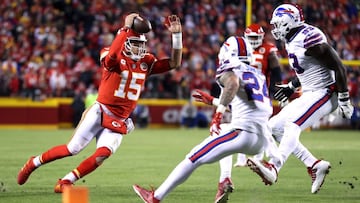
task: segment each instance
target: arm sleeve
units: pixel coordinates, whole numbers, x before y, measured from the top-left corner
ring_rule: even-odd
[[[126,33],[129,28],[124,27],[119,30],[115,38],[110,47],[108,55],[105,57],[105,61],[104,64],[106,68],[108,68],[116,66],[118,62],[118,56],[120,53],[124,45],[126,38]]]

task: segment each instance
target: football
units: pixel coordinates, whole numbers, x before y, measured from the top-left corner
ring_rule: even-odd
[[[148,33],[152,28],[150,21],[143,17],[135,17],[133,22],[132,29],[136,32],[141,34],[146,33]]]

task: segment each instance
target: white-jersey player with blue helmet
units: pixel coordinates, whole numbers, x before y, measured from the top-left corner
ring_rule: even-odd
[[[287,84],[279,85],[279,90],[274,94],[274,98],[282,102],[287,101],[297,88],[301,86],[302,91],[302,95],[289,103],[276,115],[270,119],[269,123],[274,137],[280,143],[279,148],[282,158],[286,161],[291,152],[305,164],[312,179],[311,193],[317,193],[320,189],[330,168],[330,163],[326,161],[317,159],[300,143],[299,138],[301,131],[311,126],[323,117],[329,114],[338,108],[340,114],[345,118],[351,118],[353,111],[353,107],[350,102],[347,84],[346,71],[339,57],[332,47],[327,42],[326,37],[322,31],[316,27],[305,23],[303,17],[301,9],[297,5],[287,4],[282,4],[274,10],[270,24],[273,25],[272,33],[275,39],[285,41],[285,47],[287,51],[290,65],[292,69],[296,72],[297,78]],[[249,159],[253,167],[262,178],[262,169],[266,169],[263,164],[255,160]],[[277,164],[270,159],[269,163],[273,163],[279,172],[283,164]]]
[[[149,203],[158,203],[176,187],[182,183],[201,165],[215,162],[232,154],[239,153],[254,155],[266,149],[273,149],[269,152],[275,160],[277,155],[280,158],[278,150],[267,125],[268,119],[272,112],[272,107],[268,95],[268,90],[266,84],[265,76],[255,68],[243,63],[251,58],[251,46],[247,44],[245,38],[239,37],[229,37],[223,44],[219,56],[220,64],[216,73],[216,78],[219,84],[222,88],[221,94],[219,99],[210,98],[212,101],[205,102],[218,106],[211,122],[210,132],[210,136],[193,148],[183,161],[178,164],[163,183],[154,191],[145,189],[135,184],[133,188],[143,201]],[[265,170],[267,175],[268,184],[274,183],[277,179],[277,173],[273,166],[269,165]],[[221,124],[222,116],[228,108],[232,113],[232,118],[230,124]],[[204,102],[203,94],[200,93],[193,96],[198,101]],[[227,189],[232,190],[230,182]]]

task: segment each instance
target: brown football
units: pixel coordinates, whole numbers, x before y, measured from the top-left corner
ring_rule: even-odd
[[[143,17],[135,17],[133,23],[132,28],[135,32],[143,34],[144,33],[145,33],[149,32],[152,28],[150,21]]]

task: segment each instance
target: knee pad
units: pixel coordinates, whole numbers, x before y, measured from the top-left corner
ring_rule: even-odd
[[[97,149],[94,155],[95,157],[96,163],[97,165],[101,165],[105,159],[106,161],[106,159],[111,156],[111,150],[106,147],[101,147]]]
[[[67,148],[72,155],[75,155],[82,151],[83,147],[79,144],[75,144],[69,143],[68,145],[67,143]]]

